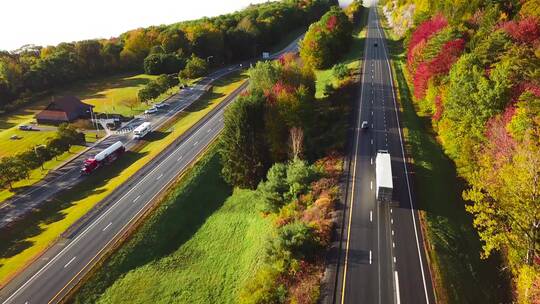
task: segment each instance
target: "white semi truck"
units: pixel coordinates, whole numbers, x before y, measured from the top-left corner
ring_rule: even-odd
[[[145,135],[151,131],[151,123],[149,122],[144,122],[136,128],[135,128],[133,132],[134,134],[134,139],[140,139],[144,137]]]
[[[383,202],[391,202],[392,200],[393,185],[391,165],[391,160],[390,155],[387,150],[378,150],[376,157],[376,200]]]

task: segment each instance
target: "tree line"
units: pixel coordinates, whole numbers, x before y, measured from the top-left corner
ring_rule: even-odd
[[[84,134],[79,132],[73,127],[67,124],[63,124],[58,127],[56,135],[48,140],[45,145],[38,145],[26,151],[13,156],[4,157],[0,159],[0,187],[12,189],[13,183],[23,179],[29,178],[30,171],[43,166],[43,163],[69,150],[72,145],[85,144],[85,139]]]
[[[540,53],[538,48],[540,44],[540,4],[538,0],[493,2],[487,1],[442,1],[409,1],[401,6],[416,8],[410,20],[397,19],[392,25],[400,33],[405,33],[408,78],[414,90],[414,101],[420,111],[431,116],[432,124],[446,153],[455,161],[459,174],[467,180],[469,187],[462,195],[472,203],[465,209],[473,215],[475,226],[483,243],[482,257],[487,257],[495,251],[502,251],[515,280],[517,302],[534,303],[540,301]],[[394,15],[389,11],[387,16]]]
[[[104,40],[89,40],[59,44],[45,47],[28,45],[12,52],[0,52],[0,109],[11,109],[23,103],[35,93],[48,91],[58,86],[68,84],[78,80],[124,71],[145,71],[152,74],[176,73],[182,70],[192,56],[208,61],[210,65],[216,66],[258,56],[280,40],[283,34],[308,25],[327,11],[331,5],[338,4],[335,0],[289,0],[278,2],[271,2],[250,6],[246,9],[235,13],[192,21],[183,22],[165,26],[154,26],[132,30],[122,34],[118,37]]]

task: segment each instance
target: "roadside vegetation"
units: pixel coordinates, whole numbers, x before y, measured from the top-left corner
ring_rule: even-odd
[[[395,70],[408,127],[408,135],[420,186],[425,183],[419,195],[427,225],[432,259],[435,263],[438,297],[448,303],[510,302],[509,282],[504,277],[509,274],[512,278],[513,300],[520,303],[537,303],[540,299],[540,234],[539,215],[540,147],[539,143],[540,59],[538,52],[540,40],[540,22],[537,7],[538,1],[524,1],[519,4],[477,2],[446,6],[444,1],[432,7],[425,7],[414,1],[404,3],[388,2],[383,9],[395,36],[404,35],[405,39],[394,41]],[[448,195],[442,200],[439,193],[456,193],[456,196]],[[504,265],[499,264],[501,255]],[[410,13],[399,15],[398,11]]]
[[[212,89],[184,111],[178,115],[172,123],[164,126],[145,137],[146,145],[135,151],[129,151],[104,170],[100,170],[91,176],[86,177],[85,182],[61,193],[56,197],[28,216],[14,224],[0,235],[0,282],[3,282],[27,264],[37,255],[45,249],[65,231],[82,217],[115,189],[159,153],[220,103],[228,95],[242,84],[246,80],[244,75],[236,73],[216,81]]]

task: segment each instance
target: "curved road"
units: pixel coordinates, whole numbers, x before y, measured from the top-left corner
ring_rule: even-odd
[[[157,157],[137,173],[126,183],[117,188],[103,203],[106,207],[69,237],[57,243],[29,268],[14,279],[0,291],[0,300],[4,304],[21,303],[57,303],[81,278],[101,256],[106,248],[127,230],[140,215],[144,213],[162,191],[216,138],[223,126],[223,113],[225,108],[240,93],[246,88],[248,83],[247,82],[228,96],[220,105],[195,126],[183,137],[168,147]],[[279,53],[274,54],[271,59],[277,58],[285,52],[296,52],[300,37]],[[244,66],[251,64],[247,62]]]
[[[409,303],[414,304],[435,303],[431,280],[423,246],[422,235],[409,179],[409,174],[405,160],[402,135],[384,34],[380,27],[376,9],[370,7],[365,45],[360,98],[351,154],[347,194],[346,199],[345,222],[342,240],[342,247],[333,302],[342,304],[347,303]],[[391,156],[394,189],[393,196],[393,204],[378,203],[375,198],[375,157],[378,150],[388,150]],[[368,121],[369,130],[362,130],[359,125],[363,121]]]

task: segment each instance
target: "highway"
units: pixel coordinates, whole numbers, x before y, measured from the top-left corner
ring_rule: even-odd
[[[80,169],[84,160],[95,155],[117,141],[122,141],[128,150],[138,143],[134,140],[131,131],[143,122],[150,121],[154,130],[188,107],[210,89],[213,82],[227,75],[245,68],[258,60],[252,60],[219,69],[204,77],[194,85],[181,91],[170,98],[166,102],[169,106],[158,111],[158,113],[148,115],[144,114],[139,115],[103,140],[83,153],[61,168],[50,172],[46,177],[25,191],[17,194],[0,204],[0,229],[25,216],[35,208],[46,202],[61,191],[70,188],[84,180],[80,173]],[[285,53],[295,49],[297,43],[302,36],[300,36],[292,43],[282,50],[270,56],[270,59],[275,59]]]
[[[226,75],[239,70],[240,66],[236,65],[234,66],[221,69],[205,77],[193,86],[182,90],[170,98],[166,102],[169,106],[158,111],[158,113],[146,115],[142,114],[137,116],[119,129],[91,148],[83,153],[61,168],[51,172],[42,180],[28,190],[16,195],[2,203],[0,207],[0,229],[6,226],[29,213],[35,208],[52,198],[62,190],[71,187],[84,180],[84,176],[81,176],[80,171],[82,164],[85,159],[95,155],[117,141],[122,141],[128,150],[138,143],[134,140],[131,131],[143,122],[148,121],[152,123],[153,129],[157,129],[162,124],[173,118],[176,114],[184,110],[201,97],[211,86],[212,82]]]
[[[414,304],[435,303],[431,279],[423,245],[423,239],[414,200],[410,178],[404,155],[403,140],[385,39],[375,8],[370,8],[365,44],[360,99],[358,104],[353,135],[354,139],[350,154],[350,164],[344,215],[344,221],[339,262],[336,278],[336,286],[333,299],[333,303],[409,303]],[[388,150],[391,156],[394,189],[392,204],[377,202],[375,196],[375,157],[378,150]],[[367,121],[369,126],[367,130],[361,128],[361,121]]]
[[[73,234],[54,245],[30,267],[14,279],[0,291],[0,300],[2,304],[15,303],[26,304],[39,303],[57,303],[72,288],[103,254],[106,249],[134,223],[151,205],[156,197],[182,172],[190,165],[219,134],[223,126],[223,113],[226,107],[240,93],[246,88],[248,83],[246,81],[242,86],[229,95],[219,106],[202,120],[183,137],[165,149],[153,160],[139,171],[127,182],[119,187],[110,195],[103,202],[106,207],[88,221]],[[297,52],[298,38],[283,50],[270,57],[274,59],[286,52]],[[232,67],[221,71],[225,73],[233,71],[236,67]],[[218,77],[211,74],[208,79]],[[244,68],[251,63],[246,62]]]

